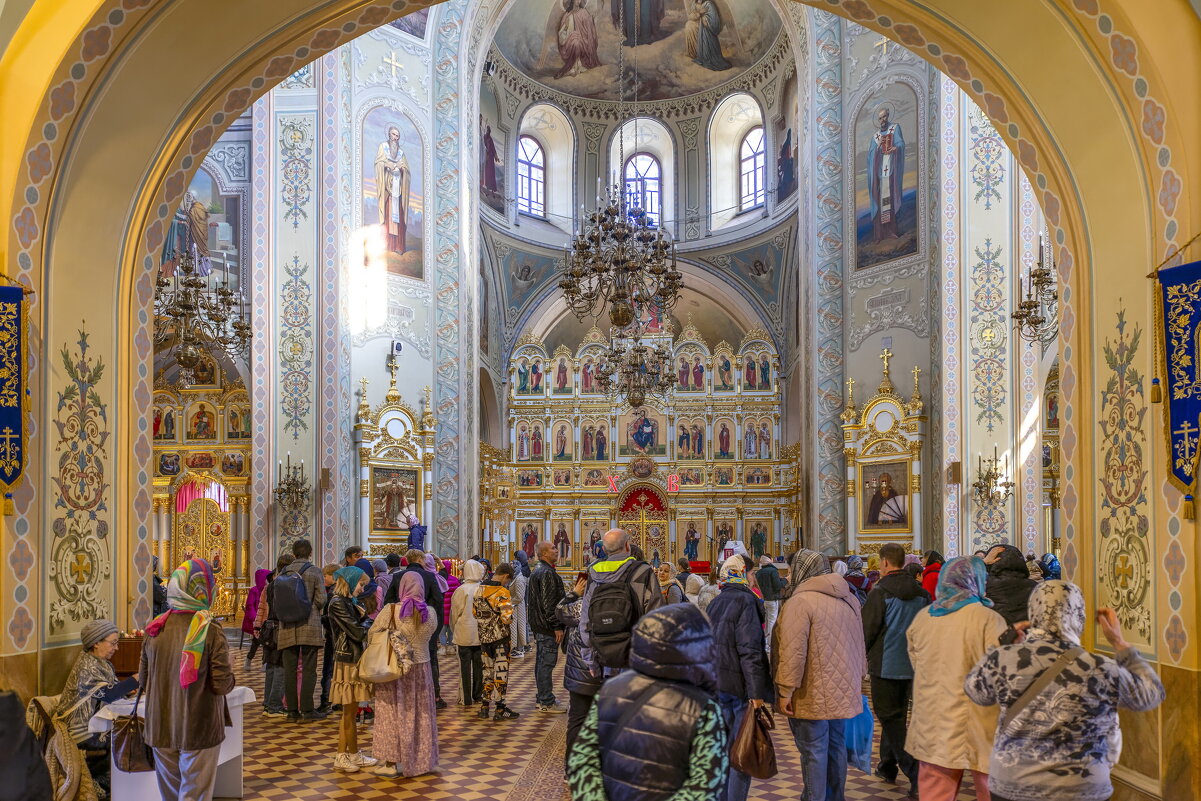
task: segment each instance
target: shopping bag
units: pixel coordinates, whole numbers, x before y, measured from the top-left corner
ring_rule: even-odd
[[[757,708],[748,706],[744,712],[742,721],[731,748],[731,765],[737,770],[757,779],[770,779],[777,774],[776,757],[770,731],[774,728],[774,719],[769,708],[765,705]]]
[[[866,696],[862,696],[862,710],[860,714],[847,721],[845,733],[848,760],[848,764],[867,774],[871,774],[871,759],[873,744],[874,719]]]

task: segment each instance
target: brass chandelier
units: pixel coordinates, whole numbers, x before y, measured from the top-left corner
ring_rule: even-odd
[[[180,368],[180,384],[194,383],[194,371],[205,353],[224,352],[232,356],[247,353],[252,336],[242,295],[223,282],[209,282],[208,275],[212,272],[189,233],[184,236],[184,245],[175,256],[177,264],[174,274],[168,277],[161,270],[156,281],[154,304],[155,326],[154,342],[156,349],[170,350]]]
[[[1029,272],[1024,284],[1025,298],[1019,302],[1011,315],[1019,336],[1032,344],[1039,343],[1045,346],[1051,344],[1058,334],[1058,296],[1055,279],[1053,258],[1044,240],[1040,237],[1038,262]]]
[[[617,395],[627,401],[632,408],[638,408],[644,405],[649,395],[664,401],[676,384],[677,378],[672,367],[672,353],[664,344],[652,345],[644,343],[639,338],[624,338],[619,336],[615,338],[603,361],[597,367],[595,376],[603,392]]]

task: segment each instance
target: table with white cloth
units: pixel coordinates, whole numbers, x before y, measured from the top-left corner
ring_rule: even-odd
[[[238,685],[225,697],[232,725],[225,727],[225,736],[220,748],[214,795],[221,798],[243,798],[243,706],[256,701],[253,689]],[[129,773],[118,770],[114,760],[111,765],[111,798],[115,801],[158,801],[160,796],[154,771]],[[103,706],[89,721],[89,731],[96,733],[111,731],[114,719],[131,715],[134,708],[134,698],[126,698]],[[143,697],[138,709],[139,716],[144,716],[146,702]]]

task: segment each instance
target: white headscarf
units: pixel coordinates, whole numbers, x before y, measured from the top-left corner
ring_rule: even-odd
[[[839,575],[844,576],[847,574],[848,570],[847,564],[841,560],[837,560],[832,563],[833,571]]]
[[[1037,585],[1029,598],[1029,618],[1031,624],[1026,636],[1031,639],[1061,639],[1079,646],[1085,623],[1085,602],[1080,588],[1072,583],[1060,580],[1047,580]]]

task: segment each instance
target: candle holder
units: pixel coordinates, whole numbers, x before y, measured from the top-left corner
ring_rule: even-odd
[[[1008,479],[1008,470],[1007,457],[1002,461],[994,449],[994,456],[990,458],[979,457],[978,472],[978,478],[972,485],[974,497],[982,504],[1000,504],[1012,497],[1013,482]]]
[[[311,489],[308,479],[305,474],[303,460],[297,465],[292,465],[289,453],[286,462],[281,461],[277,469],[277,483],[274,489],[274,494],[277,504],[284,510],[290,512],[298,511],[307,507],[311,498]]]
[[[1056,287],[1053,257],[1040,236],[1038,261],[1020,285],[1026,297],[1017,303],[1017,307],[1011,314],[1017,332],[1021,338],[1031,343],[1051,344],[1058,334],[1058,293]]]

